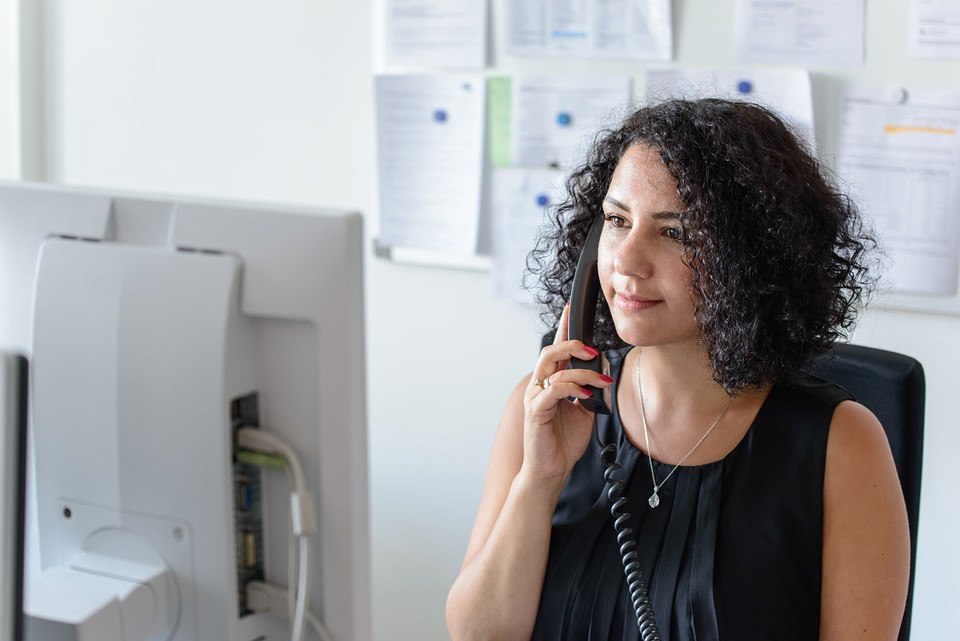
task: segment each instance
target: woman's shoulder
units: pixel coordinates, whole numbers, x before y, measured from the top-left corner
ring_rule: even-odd
[[[828,449],[828,465],[832,462],[837,466],[860,468],[861,472],[868,468],[874,469],[878,462],[885,466],[888,461],[892,462],[892,455],[889,441],[882,425],[875,415],[865,406],[853,400],[839,403],[831,419]]]
[[[846,389],[836,383],[805,370],[796,372],[783,378],[781,382],[785,385],[789,387],[804,391],[809,394],[828,399],[838,398],[842,400],[846,400],[853,397]]]
[[[799,405],[805,408],[824,411],[831,415],[836,407],[845,401],[855,401],[854,396],[843,387],[831,381],[806,372],[798,372],[784,378],[777,382],[774,387],[776,394],[775,401]]]
[[[890,451],[881,423],[868,408],[858,402],[850,392],[838,384],[811,374],[805,373],[792,376],[778,383],[774,388],[778,393],[775,404],[778,415],[797,424],[801,423],[814,424],[825,436],[829,434],[829,448],[843,459],[850,457],[858,458],[871,448],[875,454],[877,449]]]
[[[774,384],[759,411],[750,430],[747,435],[755,448],[771,448],[789,457],[797,457],[816,462],[819,468],[824,462],[828,438],[837,408],[853,399],[852,395],[841,387],[829,381],[803,373],[789,376],[779,380]]]

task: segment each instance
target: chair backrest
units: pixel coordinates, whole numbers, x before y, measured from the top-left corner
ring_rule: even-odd
[[[882,423],[889,441],[905,498],[911,538],[911,564],[907,603],[898,641],[908,641],[911,619],[920,495],[925,403],[925,379],[923,369],[919,362],[907,355],[850,344],[838,344],[833,354],[825,355],[816,360],[813,373],[845,388],[863,405],[872,411]]]

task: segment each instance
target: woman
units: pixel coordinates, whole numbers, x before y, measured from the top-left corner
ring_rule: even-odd
[[[853,206],[826,182],[821,168],[781,121],[766,109],[744,103],[706,100],[670,102],[637,111],[620,128],[599,135],[587,163],[567,180],[568,200],[558,208],[555,230],[536,251],[546,301],[558,323],[557,338],[515,388],[500,421],[479,511],[460,573],[447,598],[447,621],[453,639],[641,639],[617,539],[634,542],[660,637],[666,640],[709,639],[895,639],[903,612],[909,569],[909,537],[903,498],[886,438],[876,418],[839,388],[801,372],[812,356],[822,353],[849,327],[868,280],[862,259],[865,244]],[[572,273],[589,227],[598,215],[604,218],[598,261],[601,289],[596,346],[565,339]],[[610,481],[622,481],[628,517],[615,524],[599,441],[618,445]],[[587,386],[614,391],[611,415],[595,417],[577,402],[589,396]],[[607,350],[611,376],[566,367],[570,358],[598,359],[597,348]]]

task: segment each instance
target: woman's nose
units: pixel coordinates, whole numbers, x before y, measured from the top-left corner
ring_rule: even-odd
[[[623,275],[641,278],[649,278],[653,273],[653,266],[650,250],[639,233],[630,233],[616,249],[614,264],[616,270]]]

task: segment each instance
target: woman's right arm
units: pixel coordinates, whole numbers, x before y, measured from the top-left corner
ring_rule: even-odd
[[[532,375],[523,379],[515,388],[508,401],[498,427],[481,502],[461,570],[448,595],[446,611],[448,628],[454,641],[481,639],[529,639],[535,622],[546,568],[553,513],[565,481],[573,466],[583,453],[590,437],[593,415],[578,404],[567,402],[566,397],[586,398],[588,394],[581,386],[589,384],[601,388],[610,385],[609,379],[588,370],[566,370],[566,362],[570,357],[591,358],[597,353],[577,341],[560,341],[544,349]],[[534,375],[544,380],[549,374],[552,383],[542,391],[534,382]],[[564,316],[561,320],[562,337],[566,335]]]
[[[528,377],[514,389],[501,418],[493,448],[482,498],[460,572],[448,595],[446,611],[448,629],[454,641],[478,639],[530,639],[537,610],[546,566],[552,517],[562,486],[562,480],[540,482],[522,473],[523,410],[522,401],[524,388],[531,383]]]

